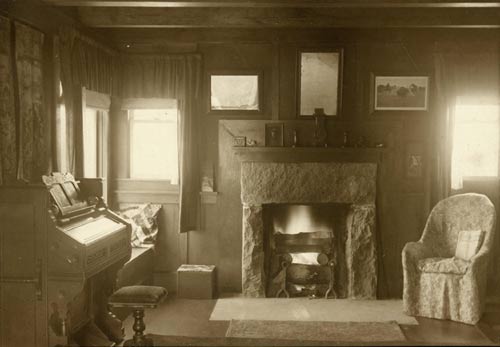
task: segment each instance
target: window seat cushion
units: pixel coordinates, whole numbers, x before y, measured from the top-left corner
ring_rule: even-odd
[[[158,204],[145,203],[147,204],[120,204],[120,210],[116,212],[121,216],[129,221],[132,225],[131,243],[133,247],[139,247],[150,244],[155,244],[158,232],[158,225],[157,216],[162,206]]]

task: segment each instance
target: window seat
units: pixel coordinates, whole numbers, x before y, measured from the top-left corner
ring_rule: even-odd
[[[148,284],[152,282],[155,262],[155,253],[154,249],[157,236],[159,229],[157,218],[162,205],[147,203],[145,204],[120,204],[117,213],[132,224],[132,232],[131,236],[132,254],[129,260],[117,274],[117,288],[133,285],[144,284]]]
[[[118,288],[131,285],[146,284],[151,283],[153,278],[154,262],[154,245],[147,245],[139,247],[132,247],[132,254],[130,259],[117,274],[117,280],[116,284]]]

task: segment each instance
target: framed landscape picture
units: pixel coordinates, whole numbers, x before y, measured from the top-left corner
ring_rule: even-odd
[[[342,49],[330,49],[328,50],[302,50],[298,52],[298,81],[299,91],[297,99],[298,101],[298,115],[302,117],[307,116],[313,116],[316,110],[321,110],[323,114],[329,117],[340,116],[341,101],[342,77]]]
[[[429,76],[400,76],[378,75],[372,74],[372,86],[371,91],[372,107],[372,111],[428,111],[429,80]]]
[[[261,113],[262,109],[261,101],[262,99],[262,78],[261,73],[244,71],[242,72],[213,72],[208,74],[208,109],[209,113],[214,113],[218,114],[223,113],[241,114],[256,113]]]

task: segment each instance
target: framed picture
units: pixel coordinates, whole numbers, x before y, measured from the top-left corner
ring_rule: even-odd
[[[372,74],[371,79],[372,89],[371,87],[372,112],[385,111],[428,111],[429,80],[429,76],[401,76],[379,75]]]
[[[424,174],[424,145],[420,142],[410,142],[406,144],[406,177],[411,179],[414,178],[422,178]]]
[[[302,117],[307,116],[312,116],[318,109],[323,114],[330,117],[340,116],[342,89],[342,71],[343,51],[340,49],[331,49],[329,50],[301,50],[298,54],[298,84],[299,88],[298,103],[298,115]]]
[[[212,72],[208,74],[208,112],[214,114],[226,114],[230,113],[235,114],[262,113],[262,74],[256,71],[230,72],[218,71],[220,72]]]
[[[237,147],[242,147],[246,146],[246,137],[244,136],[235,136],[234,139],[234,146]]]
[[[265,143],[266,147],[282,147],[284,144],[284,123],[268,123],[266,124],[265,125]]]

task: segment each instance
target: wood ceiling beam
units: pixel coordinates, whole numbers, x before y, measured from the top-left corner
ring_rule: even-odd
[[[184,0],[180,1],[176,0],[42,0],[44,3],[58,6],[121,7],[212,7],[220,8],[224,7],[228,8],[235,7],[253,8],[257,7],[270,8],[280,7],[281,8],[387,8],[496,8],[500,7],[500,2],[496,1],[485,1],[475,0],[463,1],[441,0],[330,0]]]
[[[121,8],[105,7],[101,8],[83,7],[79,9],[79,18],[85,26],[97,28],[229,28],[500,28],[500,9],[478,8],[390,9],[373,8],[369,9],[352,8],[338,9],[326,8],[322,9],[308,8],[304,9],[294,8],[143,8],[125,7]]]

